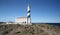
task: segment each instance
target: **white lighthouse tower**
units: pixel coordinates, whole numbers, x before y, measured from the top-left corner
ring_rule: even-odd
[[[28,4],[27,9],[27,24],[30,24],[31,22],[30,13],[30,8],[31,10],[30,5],[31,4]]]

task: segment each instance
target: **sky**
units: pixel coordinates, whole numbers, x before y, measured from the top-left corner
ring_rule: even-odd
[[[4,22],[11,21],[15,22],[16,18],[19,17],[25,17],[27,14],[27,7],[29,3],[31,7],[31,13],[30,11],[31,15],[31,22],[35,22],[48,23],[60,23],[60,0],[0,0],[0,22]]]

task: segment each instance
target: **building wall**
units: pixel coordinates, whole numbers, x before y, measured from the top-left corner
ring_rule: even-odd
[[[16,21],[18,23],[26,23],[27,25],[27,18],[17,18]],[[28,23],[32,22],[31,21],[29,17],[28,19]]]

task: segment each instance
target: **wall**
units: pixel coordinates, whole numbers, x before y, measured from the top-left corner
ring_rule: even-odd
[[[26,23],[27,25],[27,18],[17,18],[16,21],[18,23]],[[31,22],[29,17],[28,19],[28,23],[30,23]]]

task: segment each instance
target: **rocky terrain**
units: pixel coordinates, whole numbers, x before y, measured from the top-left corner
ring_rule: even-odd
[[[8,24],[4,25],[6,24],[1,25],[0,23],[0,35],[60,35],[60,27],[52,25],[44,24],[38,24],[26,25],[14,24]]]

